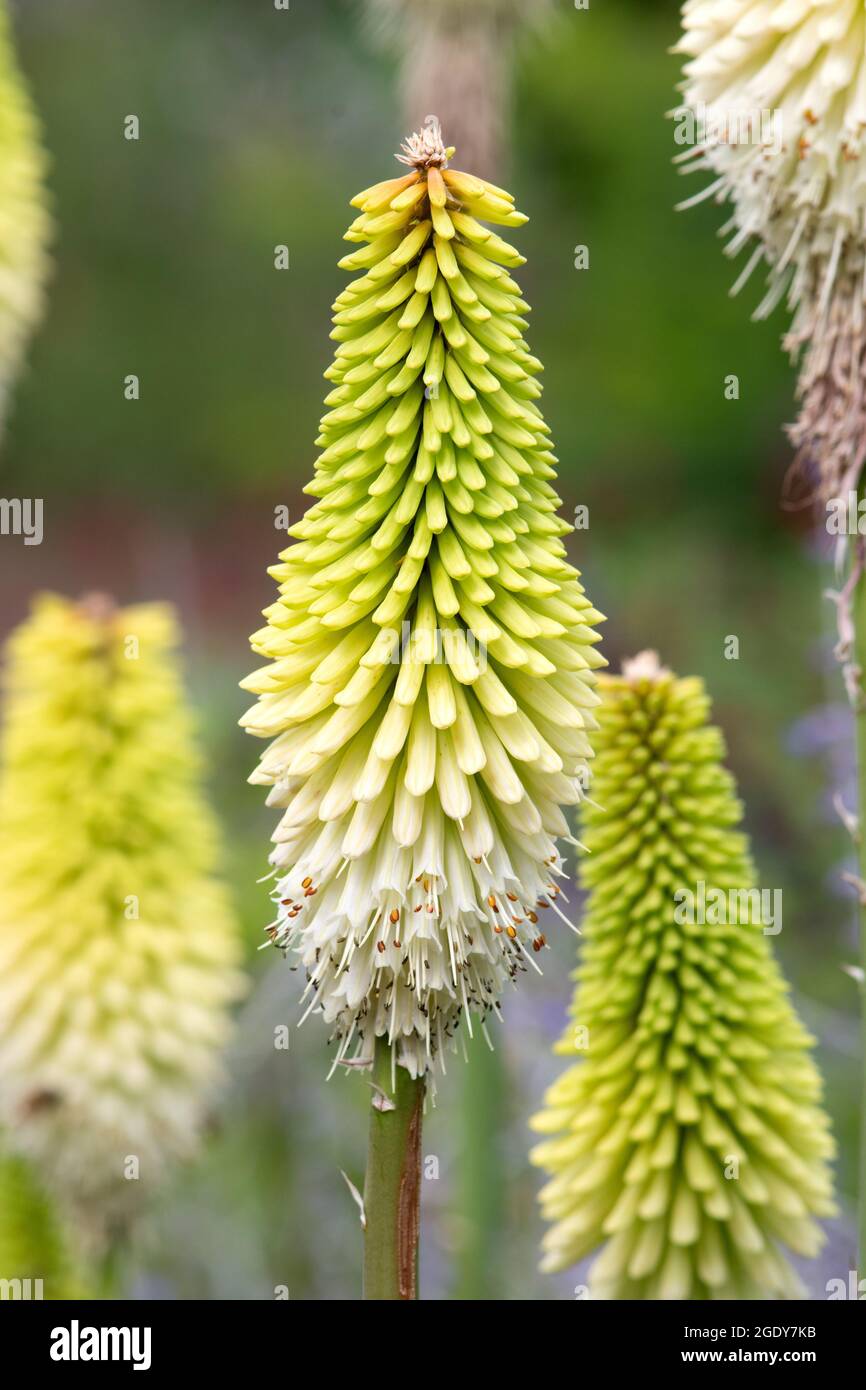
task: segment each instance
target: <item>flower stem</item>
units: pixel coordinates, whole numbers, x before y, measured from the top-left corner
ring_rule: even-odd
[[[457,1117],[459,1142],[458,1197],[456,1204],[460,1217],[454,1253],[455,1281],[451,1296],[459,1301],[492,1300],[502,1298],[502,1233],[507,1228],[504,1147],[504,1136],[507,1128],[508,1086],[503,1049],[492,1051],[479,1029],[467,1043],[468,1059],[460,1078],[461,1091]]]
[[[425,1080],[412,1078],[404,1068],[393,1064],[392,1049],[385,1038],[377,1038],[373,1066],[374,1096],[370,1122],[368,1157],[364,1194],[365,1223],[364,1298],[368,1300],[412,1300],[417,1298],[421,1167],[421,1136]]]
[[[112,1240],[98,1262],[95,1273],[96,1295],[101,1300],[114,1300],[118,1298],[121,1285],[121,1270],[124,1254],[120,1240]]]

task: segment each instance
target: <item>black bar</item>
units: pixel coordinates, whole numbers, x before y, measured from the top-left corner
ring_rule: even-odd
[[[857,1310],[834,1301],[779,1303],[607,1303],[577,1300],[527,1310],[518,1337],[527,1337],[526,1356],[534,1359],[545,1344],[563,1371],[570,1365],[578,1379],[598,1365],[611,1371],[638,1370],[652,1375],[676,1368],[701,1375],[706,1366],[773,1372],[796,1364],[826,1377],[857,1366],[865,1325]],[[219,1303],[207,1302],[6,1302],[0,1310],[0,1326],[5,1362],[62,1380],[75,1375],[128,1374],[139,1380],[184,1372],[270,1376],[281,1363],[304,1374],[294,1357],[301,1337],[311,1354],[316,1346],[308,1308],[291,1301]],[[402,1362],[401,1381],[415,1364],[428,1386],[432,1355],[449,1381],[454,1373],[450,1351],[456,1346],[440,1318],[410,1303],[403,1312],[359,1307],[357,1333],[344,1325],[340,1333],[341,1349],[347,1354],[357,1334],[356,1355],[366,1359],[376,1345],[388,1360],[404,1336],[410,1357]],[[467,1335],[478,1338],[482,1361],[497,1366],[496,1343],[503,1309],[490,1308],[491,1323],[485,1332],[477,1321]],[[450,1335],[460,1317],[459,1306],[449,1305],[447,1323]],[[344,1307],[341,1319],[354,1316]]]

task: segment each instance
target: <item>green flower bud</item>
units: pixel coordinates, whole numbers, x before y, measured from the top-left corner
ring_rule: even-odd
[[[732,777],[721,765],[725,749],[719,730],[708,724],[709,701],[700,680],[674,678],[647,652],[624,667],[623,677],[604,679],[592,797],[582,816],[588,854],[580,873],[589,892],[583,953],[570,1025],[557,1051],[582,1058],[552,1085],[533,1127],[551,1136],[534,1150],[533,1159],[552,1175],[540,1197],[549,1228],[544,1241],[544,1268],[563,1269],[603,1246],[589,1273],[594,1297],[624,1299],[757,1299],[801,1296],[799,1282],[779,1246],[811,1257],[824,1239],[815,1218],[834,1212],[828,1161],[834,1151],[810,1038],[795,1014],[769,944],[766,914],[758,909],[754,874]]]
[[[320,1009],[339,1042],[338,1058],[370,1059],[376,1036],[389,1038],[403,1067],[419,1076],[452,1036],[461,1017],[498,1012],[500,995],[544,946],[538,910],[554,907],[563,868],[557,841],[571,839],[561,807],[579,801],[595,726],[596,613],[566,557],[548,429],[537,404],[539,364],[523,340],[527,307],[509,271],[524,259],[490,227],[518,227],[526,220],[503,190],[447,167],[449,154],[434,123],[404,144],[407,175],[369,188],[352,201],[362,211],[345,236],[358,247],[340,265],[362,273],[336,299],[332,338],[337,341],[314,481],[305,489],[318,500],[289,532],[295,538],[273,571],[281,592],[251,644],[269,664],[244,683],[260,698],[242,721],[251,733],[272,740],[252,781],[271,787],[267,803],[282,810],[273,853],[277,915],[269,930],[274,943],[293,952],[308,970],[308,1007]]]

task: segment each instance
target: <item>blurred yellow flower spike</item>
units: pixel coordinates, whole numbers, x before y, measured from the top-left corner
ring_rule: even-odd
[[[220,1052],[229,1030],[229,1006],[242,990],[235,925],[225,890],[212,875],[220,853],[215,824],[199,787],[200,765],[174,653],[179,638],[171,607],[152,604],[121,609],[95,594],[79,602],[43,595],[9,641],[5,678],[6,702],[0,757],[0,1113],[10,1143],[32,1155],[51,1184],[76,1211],[88,1236],[98,1243],[128,1218],[173,1160],[194,1151],[207,1097],[220,1074]]]
[[[9,14],[5,0],[0,0],[0,436],[5,422],[10,392],[17,376],[31,332],[42,314],[43,288],[48,269],[47,247],[51,228],[44,185],[46,158],[41,146],[38,123],[15,58]]]

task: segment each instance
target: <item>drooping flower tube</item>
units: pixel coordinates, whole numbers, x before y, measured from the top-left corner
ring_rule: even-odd
[[[682,156],[688,168],[709,169],[713,177],[701,195],[732,203],[727,254],[752,247],[738,285],[764,260],[769,268],[768,289],[754,316],[764,317],[785,297],[794,317],[785,343],[795,352],[805,347],[799,382],[800,415],[790,432],[802,467],[816,476],[814,487],[823,499],[857,488],[866,450],[866,8],[856,0],[686,0],[679,51],[686,55],[682,101],[698,122],[696,141]]]
[[[48,267],[47,247],[51,224],[46,203],[44,180],[46,159],[41,146],[37,120],[15,58],[6,0],[0,0],[0,433],[7,413],[9,393],[18,373],[29,337],[42,312],[44,282]]]
[[[101,595],[75,602],[43,595],[10,640],[5,673],[6,705],[0,752],[0,1108],[5,1141],[31,1157],[44,1181],[76,1215],[84,1237],[97,1247],[121,1229],[174,1160],[194,1152],[229,1027],[229,1005],[242,989],[236,927],[224,887],[213,875],[219,851],[216,827],[199,787],[200,765],[174,653],[179,638],[171,608],[157,603],[119,609]]]
[[[376,1037],[387,1038],[412,1076],[423,1075],[464,1017],[498,1011],[502,989],[532,962],[545,943],[543,919],[557,919],[563,862],[558,842],[571,840],[562,807],[578,802],[592,749],[599,614],[591,606],[563,546],[549,429],[537,405],[539,364],[523,340],[527,307],[509,271],[523,260],[491,227],[517,227],[525,221],[505,191],[451,167],[437,124],[432,122],[402,147],[407,173],[363,191],[352,202],[361,212],[345,236],[358,247],[339,264],[359,274],[336,300],[332,337],[337,342],[313,482],[305,489],[318,500],[290,530],[293,540],[272,572],[281,587],[252,646],[269,663],[244,683],[259,699],[242,721],[251,733],[272,740],[251,780],[269,787],[268,804],[281,809],[273,853],[276,913],[269,935],[306,966],[308,1008],[320,1009],[338,1042],[338,1057],[371,1058]]]
[[[563,1269],[600,1250],[590,1269],[589,1296],[604,1299],[758,1299],[802,1296],[801,1286],[781,1247],[813,1257],[824,1241],[818,1218],[834,1212],[828,1162],[834,1152],[810,1038],[796,1016],[769,943],[779,917],[759,897],[732,777],[722,766],[724,747],[720,731],[708,723],[709,702],[700,680],[676,678],[646,652],[603,682],[591,803],[584,806],[582,834],[590,853],[581,860],[581,878],[589,893],[572,1019],[556,1051],[577,1061],[552,1084],[533,1126],[547,1136],[532,1156],[551,1176],[540,1197],[546,1221],[544,1268]]]

